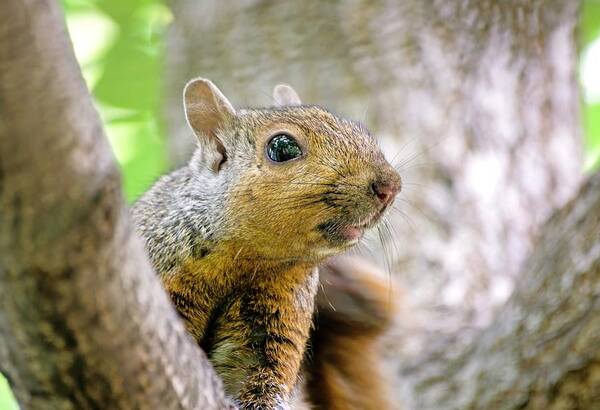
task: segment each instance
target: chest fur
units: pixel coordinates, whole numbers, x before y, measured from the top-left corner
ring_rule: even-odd
[[[318,283],[318,270],[309,266],[292,265],[288,269],[257,271],[239,271],[218,275],[206,271],[207,266],[197,266],[190,272],[191,266],[179,273],[178,278],[167,284],[167,288],[188,329],[196,339],[223,380],[227,393],[235,397],[239,395],[248,376],[262,373],[275,374],[278,381],[289,390],[295,383],[311,326]]]
[[[237,294],[228,299],[219,315],[209,328],[203,344],[212,363],[223,379],[228,393],[236,397],[250,374],[263,371],[275,371],[279,376],[282,383],[292,386],[295,382],[308,338],[314,311],[314,299],[317,291],[318,275],[316,271],[308,273],[304,279],[295,283],[288,283],[284,286],[261,283],[248,284]]]

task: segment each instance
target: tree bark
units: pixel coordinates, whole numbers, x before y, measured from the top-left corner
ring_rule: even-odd
[[[488,328],[470,335],[468,343],[456,346],[451,344],[426,359],[403,364],[404,397],[411,400],[407,408],[422,409],[545,409],[552,410],[575,409],[596,409],[600,404],[600,172],[585,183],[577,197],[555,214],[544,227],[533,253],[526,262],[519,282],[512,296]]]
[[[134,235],[122,196],[119,173],[76,62],[66,33],[60,6],[53,0],[5,0],[0,3],[0,371],[6,375],[21,406],[27,409],[148,408],[159,409],[223,409],[226,405],[220,383],[204,355],[187,334],[153,272],[140,242]]]

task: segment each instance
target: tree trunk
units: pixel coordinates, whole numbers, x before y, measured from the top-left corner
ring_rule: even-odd
[[[549,379],[543,379],[566,348],[585,341],[587,349],[594,350],[594,340],[557,332],[555,354],[549,353],[543,336],[578,323],[575,315],[553,313],[551,303],[558,294],[564,306],[590,306],[590,313],[599,308],[578,292],[556,291],[535,281],[572,282],[574,269],[569,258],[582,257],[568,240],[580,240],[593,248],[599,237],[565,221],[561,226],[572,238],[551,237],[559,232],[551,227],[534,251],[541,225],[578,190],[582,177],[581,142],[575,32],[579,2],[554,0],[511,1],[475,0],[453,1],[432,0],[327,2],[217,1],[170,0],[175,17],[167,44],[166,107],[173,161],[178,164],[188,156],[192,141],[181,113],[181,88],[187,79],[200,75],[212,79],[240,105],[270,105],[269,91],[278,81],[292,84],[306,102],[322,104],[365,122],[379,137],[387,155],[396,161],[406,183],[399,203],[400,211],[393,216],[394,233],[384,243],[373,243],[370,257],[381,263],[388,257],[397,284],[405,289],[408,318],[399,322],[388,354],[400,363],[399,399],[408,409],[515,408],[521,405],[544,409],[544,400],[555,403],[573,382],[592,387],[588,373],[573,373],[573,369],[590,365],[594,356],[588,352],[558,365]],[[551,255],[544,242],[568,247]],[[587,221],[598,227],[593,208],[588,208]],[[442,350],[462,358],[451,360],[433,352]],[[534,366],[522,381],[516,371]],[[591,204],[592,200],[590,188],[581,193]],[[524,325],[531,316],[544,323]],[[431,363],[417,372],[413,363]],[[586,275],[595,275],[592,261]],[[543,269],[532,261],[546,261]],[[531,300],[517,296],[531,292]],[[508,303],[516,282],[520,285]],[[463,369],[454,376],[454,365]]]
[[[220,383],[204,355],[187,334],[153,272],[140,242],[133,233],[122,196],[118,171],[77,65],[66,33],[60,6],[52,0],[3,0],[0,4],[0,371],[6,375],[21,406],[26,409],[150,408],[155,409],[221,409],[226,406]]]
[[[513,294],[488,328],[470,335],[468,343],[448,345],[428,358],[404,363],[402,371],[404,397],[412,399],[406,408],[425,409],[535,409],[552,410],[575,409],[597,409],[600,405],[600,172],[585,183],[576,198],[554,215],[544,227],[533,252],[524,265],[521,278]]]

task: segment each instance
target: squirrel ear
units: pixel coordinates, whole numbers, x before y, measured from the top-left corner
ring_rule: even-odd
[[[302,103],[298,95],[294,89],[290,86],[286,84],[280,84],[274,87],[273,93],[273,97],[275,101],[278,106],[288,106],[301,105]]]
[[[186,119],[200,141],[204,155],[211,169],[216,172],[225,160],[225,149],[222,142],[217,138],[217,132],[229,119],[237,113],[229,101],[222,93],[210,80],[202,78],[197,78],[188,82],[184,89],[184,106]]]

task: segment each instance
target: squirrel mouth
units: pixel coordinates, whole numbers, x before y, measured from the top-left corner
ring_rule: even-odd
[[[336,242],[341,242],[345,245],[353,245],[361,239],[365,231],[375,225],[381,218],[387,207],[382,207],[375,212],[369,215],[368,217],[360,219],[357,223],[350,223],[330,222],[323,224],[319,227],[328,237]]]
[[[383,207],[377,211],[364,220],[358,223],[359,224],[354,224],[343,226],[340,232],[349,242],[353,242],[357,241],[361,238],[364,233],[364,231],[374,226],[381,218],[386,208],[387,207]]]

